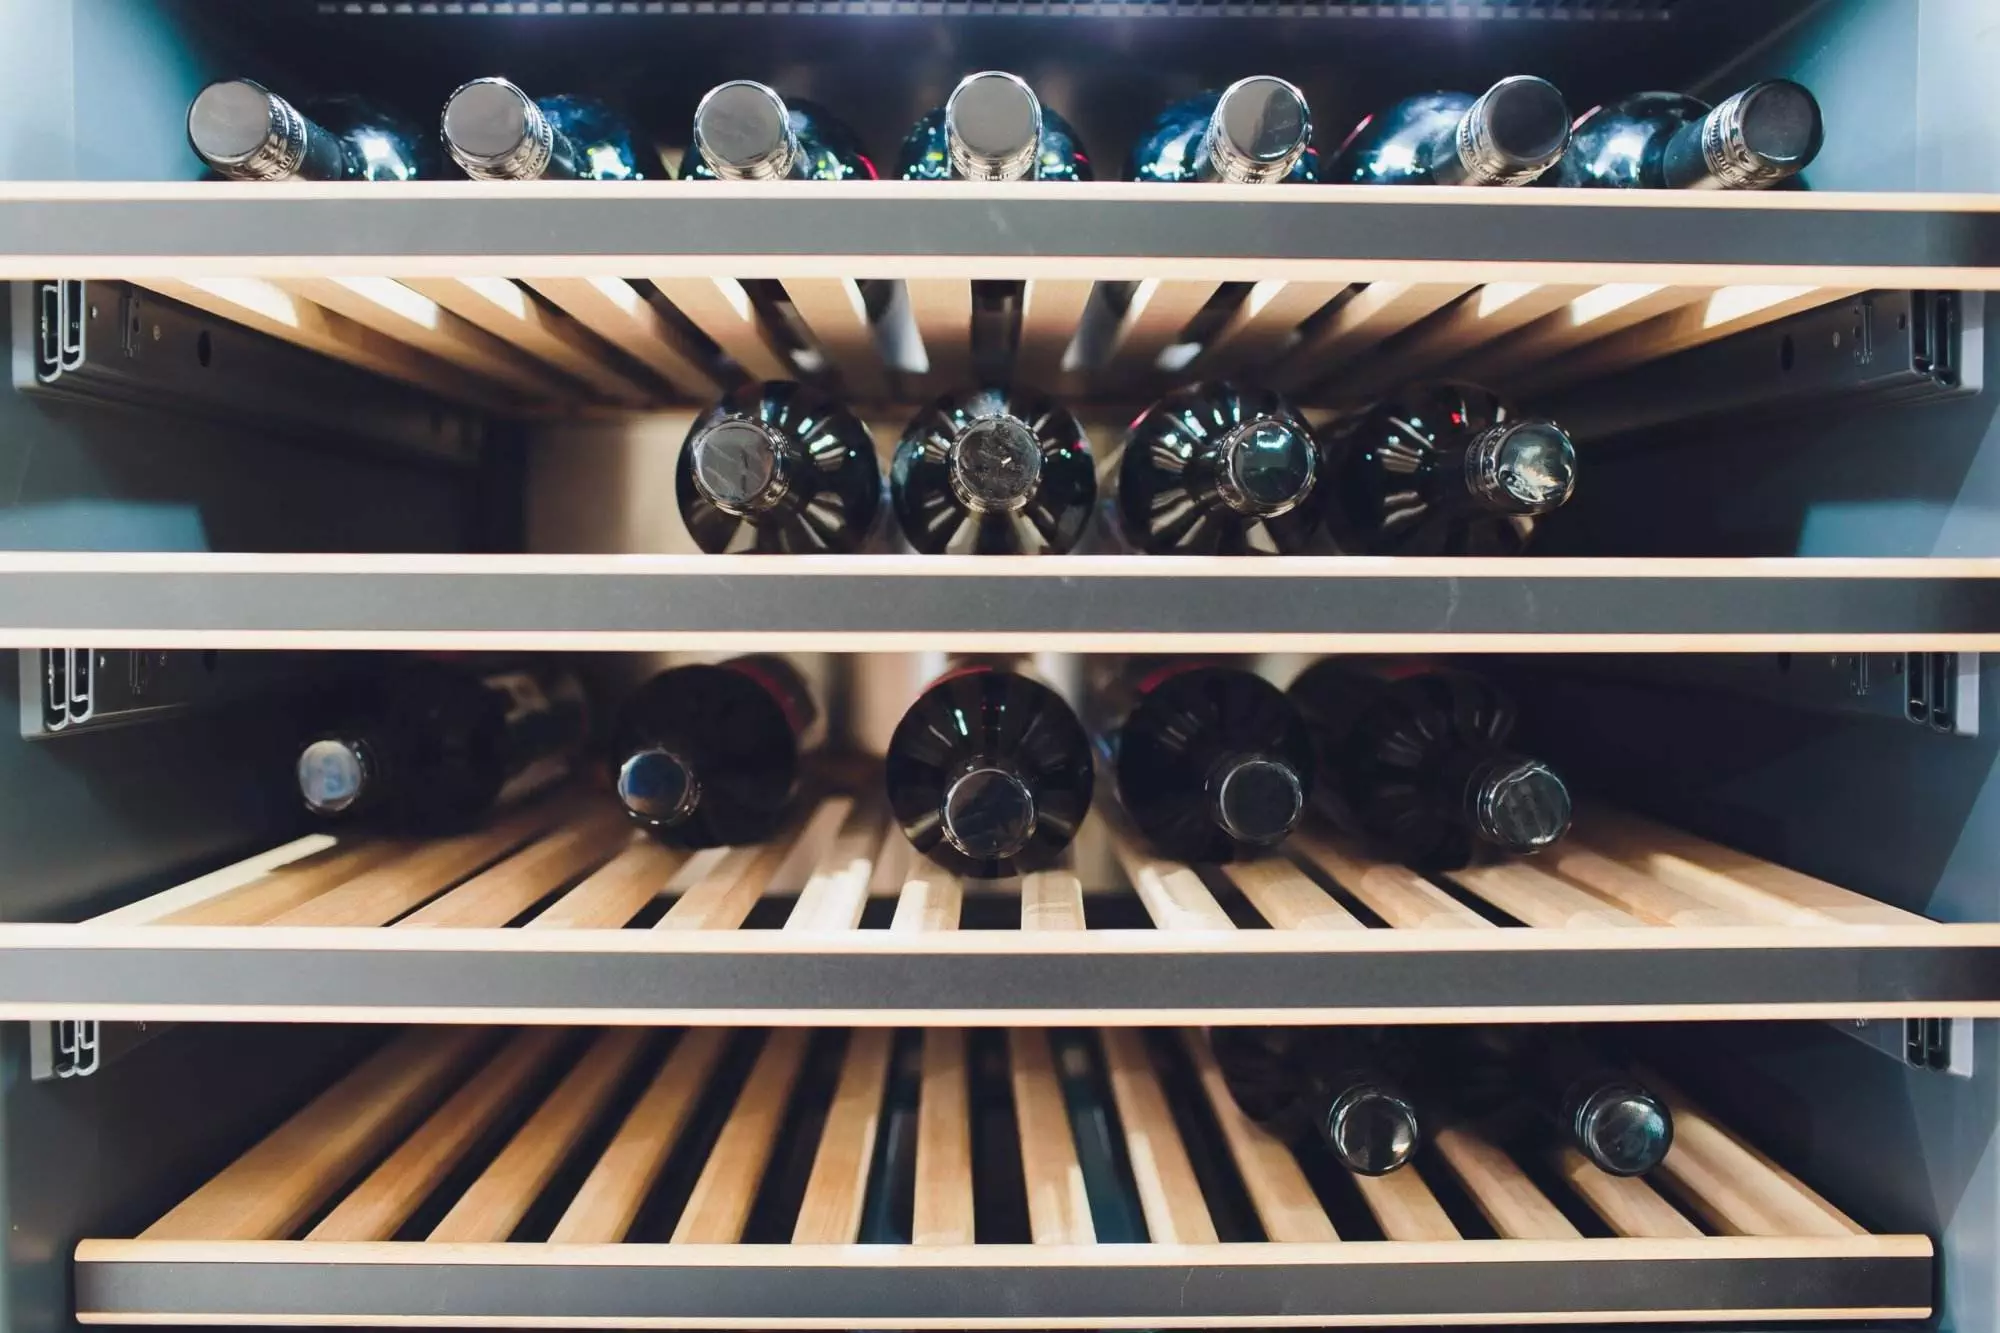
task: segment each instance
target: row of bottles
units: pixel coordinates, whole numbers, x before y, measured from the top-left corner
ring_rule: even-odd
[[[1280,844],[1311,810],[1410,866],[1447,869],[1490,854],[1530,854],[1558,840],[1570,824],[1570,794],[1552,768],[1511,747],[1516,712],[1503,694],[1481,678],[1427,664],[1331,657],[1306,670],[1285,692],[1242,668],[1190,660],[1128,662],[1096,680],[1083,718],[1049,685],[1010,664],[966,660],[931,683],[908,709],[890,739],[883,775],[890,811],[917,849],[956,873],[994,879],[1054,864],[1090,812],[1100,759],[1133,832],[1150,848],[1176,860],[1208,862],[1258,855]],[[589,729],[581,692],[570,677],[515,669],[483,677],[451,660],[414,658],[327,701],[327,724],[299,754],[296,777],[309,808],[324,816],[375,814],[391,825],[447,830],[555,778],[582,749]],[[625,700],[609,730],[615,794],[634,821],[675,846],[702,847],[758,842],[778,834],[797,807],[805,758],[825,738],[824,711],[801,673],[784,657],[760,655],[664,670]]]
[[[1314,149],[1311,111],[1301,90],[1283,79],[1259,74],[1166,107],[1132,147],[1123,176],[1139,181],[1516,186],[1541,181],[1571,187],[1753,189],[1779,184],[1810,164],[1823,142],[1822,113],[1809,91],[1788,80],[1757,83],[1712,106],[1687,94],[1647,91],[1589,111],[1574,123],[1560,91],[1539,77],[1512,75],[1479,94],[1443,91],[1411,97],[1366,117],[1323,162]],[[301,109],[250,80],[212,84],[195,98],[188,117],[189,142],[211,170],[239,180],[405,180],[438,174],[424,136],[354,99],[330,99]],[[639,151],[640,138],[601,102],[570,95],[534,97],[502,77],[475,79],[450,95],[440,120],[445,155],[466,175],[479,180],[628,180],[667,174],[664,164]],[[963,78],[943,105],[926,113],[905,138],[895,174],[907,180],[1090,180],[1095,168],[1071,125],[1015,74],[984,70]],[[684,176],[726,180],[874,180],[879,173],[852,133],[828,112],[753,81],[736,80],[711,88],[696,108]]]
[[[1150,553],[1292,554],[1327,548],[1349,554],[1512,554],[1524,544],[1538,518],[1565,503],[1574,491],[1577,460],[1572,442],[1555,422],[1516,415],[1497,395],[1474,385],[1442,383],[1411,386],[1367,411],[1317,432],[1282,396],[1221,383],[1174,393],[1145,412],[1127,433],[1104,528],[1113,546]],[[890,470],[888,506],[903,541],[925,554],[1063,553],[1086,543],[1099,507],[1098,471],[1082,426],[1066,408],[1036,394],[987,389],[943,397],[916,415],[900,438]],[[860,419],[822,394],[787,381],[739,389],[696,420],[679,457],[676,497],[689,534],[705,552],[851,552],[868,547],[880,523],[883,485],[872,436]]]

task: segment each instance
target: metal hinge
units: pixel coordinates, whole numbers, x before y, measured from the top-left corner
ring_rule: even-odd
[[[1968,1019],[1914,1018],[1910,1019],[1859,1019],[1835,1021],[1835,1029],[1913,1069],[1969,1078],[1973,1075],[1973,1024]]]

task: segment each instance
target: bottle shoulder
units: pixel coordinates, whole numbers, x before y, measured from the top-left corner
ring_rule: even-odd
[[[1436,152],[1452,144],[1460,120],[1477,99],[1470,93],[1438,91],[1408,97],[1364,119],[1323,163],[1320,179],[1327,183],[1354,184],[1429,184]]]

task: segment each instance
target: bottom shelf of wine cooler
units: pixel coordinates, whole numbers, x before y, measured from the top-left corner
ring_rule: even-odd
[[[1648,1179],[1612,1178],[1570,1153],[1500,1149],[1465,1129],[1436,1129],[1416,1163],[1381,1179],[1349,1175],[1311,1144],[1292,1151],[1237,1112],[1198,1031],[1147,1031],[609,1030],[421,1028],[399,1035],[133,1240],[87,1239],[76,1250],[76,1311],[83,1322],[668,1327],[1131,1327],[1301,1324],[1919,1318],[1930,1314],[1934,1252],[1923,1235],[1874,1235],[1649,1072],[1676,1112],[1676,1143]]]

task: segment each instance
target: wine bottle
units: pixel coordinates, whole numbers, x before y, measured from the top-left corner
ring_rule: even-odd
[[[1592,188],[1700,189],[1767,189],[1796,175],[1814,160],[1824,141],[1822,111],[1810,91],[1795,82],[1776,80],[1754,84],[1713,107],[1689,95],[1669,92],[1644,92],[1587,112],[1577,123],[1555,178],[1562,186]]]
[[[605,105],[590,98],[565,95],[533,98],[506,78],[488,77],[467,82],[451,95],[442,114],[442,138],[453,160],[473,179],[488,181],[564,180],[637,180],[646,178],[633,132]]]
[[[861,152],[853,132],[823,109],[803,100],[788,101],[767,85],[749,80],[733,80],[716,86],[703,96],[694,113],[692,165],[684,167],[683,176],[690,179],[753,180],[874,180],[879,175],[873,162]]]
[[[241,181],[392,181],[417,179],[431,174],[423,141],[415,130],[361,99],[352,97],[322,98],[308,104],[309,115],[253,80],[237,79],[210,83],[190,103],[186,132],[193,151],[216,174]]]
[[[1569,137],[1569,112],[1558,89],[1540,78],[1518,75],[1502,79],[1483,94],[1436,92],[1410,97],[1362,121],[1322,169],[1321,181],[1339,184],[1517,186],[1531,182],[1559,160]]]
[[[1364,1028],[1211,1028],[1208,1038],[1233,1100],[1244,1114],[1276,1137],[1291,1143],[1314,1138],[1325,1144],[1341,1164],[1359,1175],[1384,1176],[1407,1163],[1420,1144],[1421,1128],[1417,1110],[1400,1089],[1401,1079],[1390,1074],[1374,1034]]]
[[[777,833],[798,789],[801,756],[824,740],[824,716],[800,671],[783,657],[755,654],[716,664],[686,664],[658,673],[625,702],[614,724],[615,791],[633,821],[671,845],[694,848],[755,843]]]
[[[1086,435],[1076,417],[1053,401],[1000,389],[985,389],[942,397],[919,413],[905,429],[891,463],[891,491],[895,514],[908,543],[922,553],[1061,553],[1072,549],[1086,532],[1096,501],[1095,467]]]
[[[1532,535],[1537,518],[1565,504],[1575,490],[1576,458],[1572,441],[1557,424],[1543,419],[1520,417],[1490,391],[1462,383],[1414,385],[1331,430],[1332,465],[1326,514],[1329,533],[1337,549],[1350,554],[1477,555],[1516,554]]]
[[[1312,127],[1308,105],[1302,92],[1289,82],[1272,76],[1255,76],[1240,80],[1221,91],[1207,91],[1171,105],[1159,114],[1134,147],[1125,178],[1149,182],[1310,183],[1317,178],[1318,161],[1311,147]]]
[[[1369,839],[1393,857],[1423,872],[1461,867],[1483,852],[1531,854],[1559,840],[1571,824],[1571,798],[1562,780],[1546,763],[1508,748],[1517,717],[1513,703],[1488,681],[1461,671],[1329,657],[1308,668],[1287,691],[1314,734],[1319,756],[1314,806],[1342,829]]]
[[[467,826],[490,809],[533,793],[568,773],[570,762],[585,740],[589,717],[583,692],[574,675],[549,669],[517,668],[484,674],[456,661],[416,657],[342,687],[322,705],[331,722],[299,752],[295,768],[297,785],[308,809],[320,817],[375,818],[388,825],[421,832],[448,832]]]
[[[1096,696],[1106,706],[1098,746],[1115,778],[1120,804],[1139,833],[1161,854],[1180,861],[1223,862],[1264,852],[1282,841],[1297,824],[1310,794],[1315,760],[1309,733],[1286,695],[1253,673],[1231,666],[1182,661],[1163,664],[1140,661],[1108,680]]]
[[[1128,432],[1117,474],[1116,510],[1123,539],[1138,549],[1159,554],[1240,553],[1296,553],[1306,548],[1315,535],[1324,501],[1323,450],[1302,416],[1277,393],[1218,384],[1175,392],[1149,409]]]
[[[955,873],[980,878],[999,878],[1047,866],[1070,843],[1089,808],[1093,783],[1092,755],[1084,730],[1060,695],[1028,676],[982,664],[968,664],[948,672],[930,685],[905,714],[892,736],[885,767],[888,799],[899,824],[916,849]]]
[[[964,77],[944,104],[921,117],[902,144],[898,175],[905,180],[1013,181],[1023,179],[1085,181],[1093,179],[1091,163],[1073,128],[1056,111],[1043,105],[1024,79],[1002,71],[984,71]]]
[[[676,464],[676,492],[681,515],[696,544],[708,552],[840,553],[858,550],[866,543],[881,513],[883,482],[871,434],[857,417],[824,394],[792,382],[777,381],[737,388],[694,421]]]
[[[1469,1124],[1497,1144],[1531,1146],[1552,1139],[1566,1143],[1603,1171],[1619,1176],[1639,1176],[1661,1163],[1672,1145],[1674,1127],[1670,1108],[1628,1072],[1602,1059],[1579,1035],[1569,1029],[1481,1026],[1447,1026],[1405,1030],[1421,1055],[1423,1104]]]

